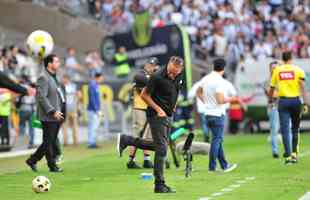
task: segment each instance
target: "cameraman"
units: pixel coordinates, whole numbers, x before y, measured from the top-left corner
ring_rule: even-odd
[[[146,85],[150,77],[154,72],[158,70],[159,66],[159,60],[155,57],[151,57],[141,70],[137,72],[138,73],[134,76],[133,99],[133,133],[135,137],[140,137],[144,139],[152,140],[150,128],[147,122],[146,115],[147,104],[143,101],[140,95],[142,90]],[[127,166],[128,169],[134,169],[141,168],[135,161],[136,147],[133,146],[130,148],[129,159]],[[143,168],[153,168],[153,164],[150,160],[150,154],[148,150],[144,150],[144,159]]]

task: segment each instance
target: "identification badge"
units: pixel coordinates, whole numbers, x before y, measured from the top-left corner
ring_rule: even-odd
[[[287,71],[285,72],[280,72],[279,75],[279,79],[282,80],[294,80],[295,79],[295,75],[294,71]]]

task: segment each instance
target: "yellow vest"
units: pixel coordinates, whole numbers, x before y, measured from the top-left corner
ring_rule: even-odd
[[[0,116],[8,116],[10,115],[11,107],[11,93],[9,92],[5,92],[7,93],[0,94]]]
[[[133,108],[136,109],[146,110],[147,109],[147,105],[141,97],[137,90],[134,87],[133,96],[134,94],[133,103]]]
[[[118,53],[116,54],[115,55],[115,59],[117,63],[117,65],[115,69],[115,75],[117,76],[128,75],[130,72],[130,67],[128,63],[128,56],[126,54],[122,54]]]

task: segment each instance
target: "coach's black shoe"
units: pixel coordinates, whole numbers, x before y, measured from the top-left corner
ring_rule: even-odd
[[[279,154],[275,153],[272,154],[273,158],[278,159],[279,158]]]
[[[121,135],[120,132],[117,136],[117,150],[119,157],[122,157],[122,152],[126,149],[127,145],[125,142],[125,137],[127,136],[123,135]]]
[[[148,168],[149,169],[154,167],[152,162],[149,160],[144,160],[143,167],[144,168]]]
[[[127,163],[127,168],[130,169],[139,169],[143,168],[139,166],[135,161],[132,160]]]
[[[49,171],[55,173],[59,173],[63,172],[63,169],[56,166],[52,167],[50,167]]]
[[[37,168],[36,164],[29,159],[28,159],[25,161],[27,165],[31,168],[32,171],[37,172],[38,171]]]
[[[175,193],[177,192],[173,189],[164,184],[160,185],[155,185],[154,193]]]

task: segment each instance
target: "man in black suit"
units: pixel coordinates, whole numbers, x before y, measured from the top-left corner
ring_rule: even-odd
[[[58,133],[62,122],[64,121],[65,115],[65,103],[66,101],[64,88],[56,77],[56,73],[60,66],[60,59],[56,55],[52,54],[47,56],[44,60],[44,64],[45,68],[39,78],[37,82],[37,94],[36,98],[37,102],[37,111],[38,119],[42,122],[43,136],[43,143],[39,147],[35,153],[30,156],[26,161],[26,163],[33,171],[37,171],[36,163],[44,157],[45,155],[47,162],[50,172],[62,172],[63,170],[56,165],[56,157],[58,153],[57,140]]]

